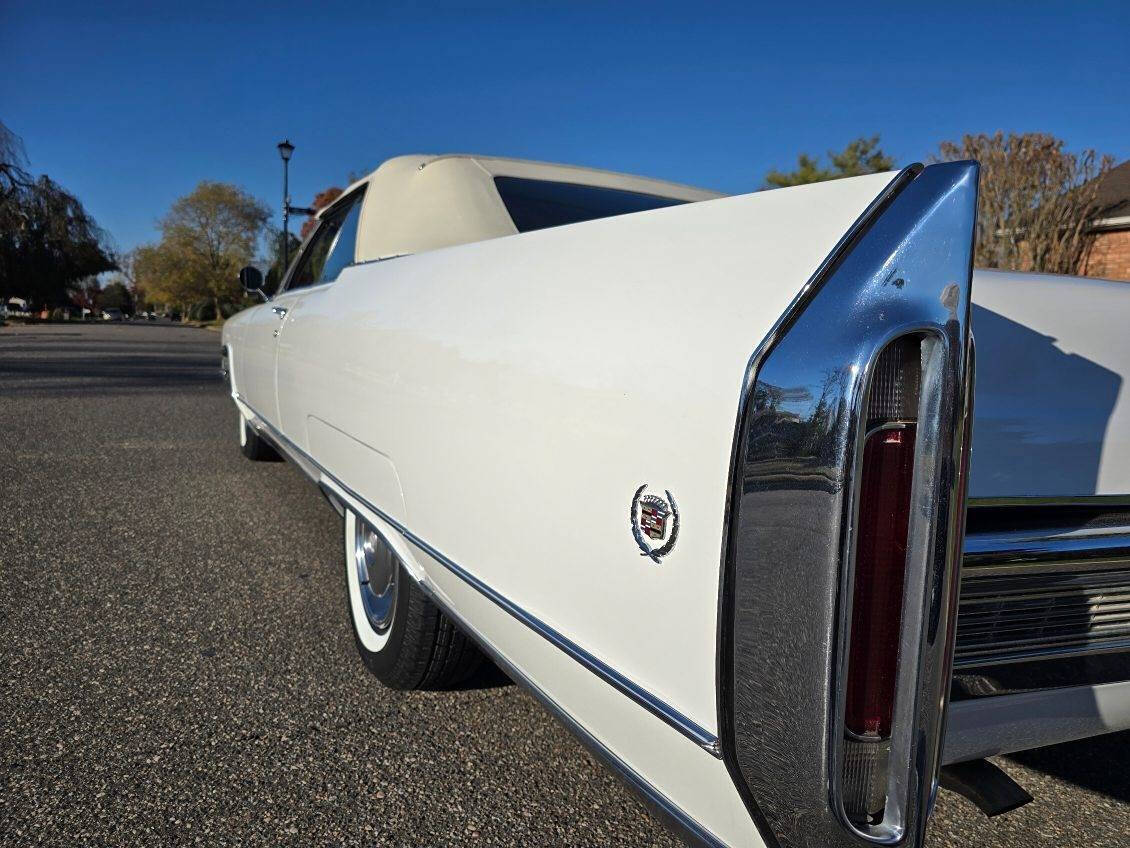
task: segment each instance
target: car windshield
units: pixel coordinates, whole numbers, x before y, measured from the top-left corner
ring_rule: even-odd
[[[689,201],[667,197],[596,186],[501,176],[494,179],[497,190],[510,216],[519,232],[523,232],[683,204]]]

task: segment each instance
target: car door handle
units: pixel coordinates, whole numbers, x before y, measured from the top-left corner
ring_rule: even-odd
[[[272,312],[281,318],[285,316],[288,311],[286,307],[278,306],[272,307]]]

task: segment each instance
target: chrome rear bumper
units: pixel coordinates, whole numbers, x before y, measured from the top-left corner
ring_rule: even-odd
[[[1008,664],[1078,658],[1130,650],[1130,514],[1120,511],[1054,508],[987,510],[972,508],[963,561],[954,666],[959,675]],[[1105,682],[1083,679],[1080,683]]]
[[[1130,508],[1122,504],[1051,504],[1022,502],[993,507],[970,505],[963,561],[951,701],[943,757],[946,764],[1060,743],[1130,728]]]
[[[943,764],[961,762],[1081,739],[1130,728],[1130,680],[1093,686],[1078,686],[956,702],[950,705],[942,760]]]

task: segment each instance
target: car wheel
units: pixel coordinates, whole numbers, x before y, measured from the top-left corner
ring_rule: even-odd
[[[347,508],[344,522],[347,604],[357,649],[367,669],[388,687],[401,690],[449,688],[464,681],[478,669],[483,659],[479,649],[420,589],[382,536],[362,518]]]
[[[249,459],[255,461],[277,461],[281,458],[275,449],[252,429],[241,411],[239,415],[239,442],[242,453]]]

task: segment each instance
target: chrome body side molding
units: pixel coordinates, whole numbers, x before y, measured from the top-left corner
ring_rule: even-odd
[[[497,591],[408,529],[403,524],[350,488],[263,418],[236,393],[233,397],[252,414],[248,422],[291,459],[316,483],[321,484],[322,477],[332,481],[335,493],[374,513],[409,541],[506,612],[617,690],[689,739],[710,755],[720,758],[721,752],[717,737],[580,646]]]
[[[952,631],[962,540],[972,357],[968,327],[978,171],[973,162],[904,170],[854,227],[755,353],[742,402],[736,439],[721,602],[720,679],[721,737],[725,759],[767,841],[785,846],[883,844],[920,845],[936,785],[952,661]],[[845,645],[850,621],[855,542],[853,531],[868,385],[877,356],[891,340],[910,333],[922,337],[922,382],[887,799],[881,826],[862,830],[847,819],[839,786],[844,728]]]

